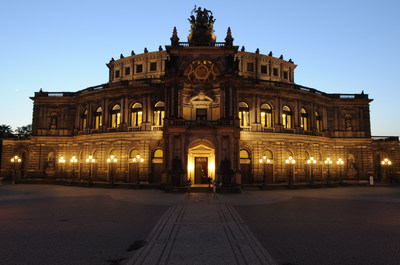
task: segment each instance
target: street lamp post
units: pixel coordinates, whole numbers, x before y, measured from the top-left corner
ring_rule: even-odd
[[[386,175],[390,175],[390,174],[387,173],[390,172],[389,168],[392,164],[391,160],[390,160],[387,158],[386,158],[381,161],[381,165],[386,169],[385,171]],[[391,176],[390,177],[390,183],[391,181]],[[386,178],[386,177],[385,175],[385,180]]]
[[[263,158],[260,158],[259,162],[261,163],[259,164],[263,164],[263,186],[266,186],[267,185],[266,168],[266,164],[270,164],[271,162],[270,158],[269,160],[264,154]]]
[[[316,165],[317,161],[312,157],[311,156],[309,160],[307,160],[307,164],[311,165],[310,166],[311,171],[310,184],[311,185],[315,184],[314,183],[314,179],[313,170],[314,168],[313,167],[315,163]]]
[[[63,179],[63,165],[65,164],[65,160],[63,156],[61,156],[59,160],[60,165],[60,169],[61,175],[60,173],[61,182]]]
[[[73,171],[72,172],[73,179],[75,182],[75,165],[77,162],[77,160],[75,156],[73,156],[70,161],[72,164]]]
[[[144,161],[144,159],[139,156],[141,155],[137,155],[137,156],[133,158],[133,162],[137,164],[137,185],[140,185],[139,179],[140,181],[139,174],[139,169],[140,163],[143,163]]]
[[[13,169],[12,184],[15,184],[16,180],[17,169],[17,165],[21,163],[22,162],[21,157],[20,159],[17,155],[12,158],[11,157],[11,162],[13,165]]]
[[[109,181],[111,185],[113,185],[114,179],[115,170],[115,166],[118,160],[117,159],[114,155],[111,155],[107,160],[108,165],[109,163],[110,175]]]
[[[89,163],[89,178],[88,180],[90,186],[92,183],[92,164],[95,163],[95,160],[93,156],[89,156],[86,160],[87,163]]]
[[[340,157],[337,161],[337,164],[339,168],[339,174],[340,172],[339,179],[339,184],[343,185],[341,184],[343,184],[342,173],[342,166],[344,163],[344,162]]]
[[[294,157],[288,156],[290,157],[286,160],[286,164],[289,164],[290,168],[289,178],[288,185],[291,186],[292,186],[293,182],[293,173],[294,173],[292,169],[292,168],[296,162],[296,160],[292,158]]]
[[[330,179],[330,165],[333,163],[331,159],[329,157],[325,160],[325,164],[326,164],[328,168],[327,177],[327,185],[329,185]]]

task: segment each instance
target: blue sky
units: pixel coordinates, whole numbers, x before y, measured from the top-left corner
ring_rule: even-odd
[[[259,48],[261,53],[268,54],[270,50],[277,58],[282,54],[287,61],[290,57],[298,66],[295,72],[296,83],[330,93],[359,93],[363,90],[371,99],[371,131],[374,136],[400,136],[400,121],[397,107],[400,97],[400,86],[398,80],[400,73],[400,1],[393,0],[369,1],[303,1],[299,0],[275,1],[120,1],[71,0],[67,1],[49,1],[5,0],[0,3],[0,28],[1,32],[0,55],[0,87],[1,91],[0,106],[0,124],[9,124],[14,128],[31,123],[33,103],[29,98],[41,88],[45,91],[73,91],[108,82],[108,69],[105,64],[113,57],[118,58],[121,53],[128,56],[132,50],[141,54],[145,46],[150,51],[158,50],[159,45],[169,45],[173,27],[176,26],[181,41],[186,41],[190,26],[187,20],[195,4],[213,11],[216,21],[214,25],[217,41],[223,41],[228,26],[231,27],[235,45],[244,46],[252,52]]]

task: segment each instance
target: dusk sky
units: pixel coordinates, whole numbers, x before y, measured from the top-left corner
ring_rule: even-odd
[[[119,1],[70,0],[66,1],[15,0],[0,2],[1,52],[0,78],[1,84],[0,124],[8,124],[14,128],[32,123],[32,105],[30,98],[39,90],[55,92],[66,91],[71,92],[108,82],[108,69],[105,64],[113,57],[117,60],[120,55],[129,56],[132,50],[141,54],[146,46],[149,51],[156,51],[160,45],[169,45],[173,27],[176,25],[180,41],[186,41],[190,26],[188,19],[195,5],[211,10],[216,20],[214,26],[217,41],[224,41],[227,29],[231,27],[234,45],[245,46],[246,51],[253,52],[259,47],[261,53],[268,54],[271,50],[276,58],[283,54],[285,60],[292,59],[297,66],[295,76],[295,83],[330,93],[366,93],[373,100],[370,104],[372,136],[400,136],[400,120],[398,116],[400,104],[400,14],[400,0],[362,1],[303,1],[299,0],[275,1]]]

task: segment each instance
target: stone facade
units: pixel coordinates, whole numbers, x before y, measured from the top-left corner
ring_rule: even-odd
[[[108,62],[109,78],[108,83],[74,92],[38,92],[31,98],[34,102],[32,136],[26,140],[4,139],[1,163],[1,175],[8,177],[15,173],[16,179],[68,179],[72,181],[89,180],[93,182],[134,183],[149,183],[168,185],[184,185],[190,177],[195,184],[205,184],[208,177],[226,185],[294,183],[317,181],[360,180],[367,179],[371,174],[378,181],[399,181],[400,154],[398,137],[371,138],[369,98],[367,94],[330,94],[296,84],[294,80],[294,71],[297,65],[291,60],[260,54],[258,50],[252,53],[233,45],[233,39],[229,28],[224,42],[216,42],[212,27],[214,22],[211,11],[198,9],[191,19],[192,28],[188,42],[180,42],[175,28],[171,40],[171,44],[154,52],[136,53]],[[9,159],[16,155],[22,158],[21,164],[12,164]],[[387,157],[392,162],[390,166],[382,166],[381,161]],[[106,162],[111,156],[117,159],[114,163]],[[290,156],[296,164],[287,164]],[[77,163],[69,161],[74,155]],[[333,164],[325,164],[328,157]],[[343,161],[343,165],[336,164],[339,159]],[[314,159],[316,164],[308,164]]]

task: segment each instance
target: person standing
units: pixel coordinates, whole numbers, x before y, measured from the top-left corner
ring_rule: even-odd
[[[216,183],[214,179],[213,184],[213,194],[216,194]]]
[[[190,177],[187,183],[188,192],[192,191],[191,190],[191,188],[192,182]]]

